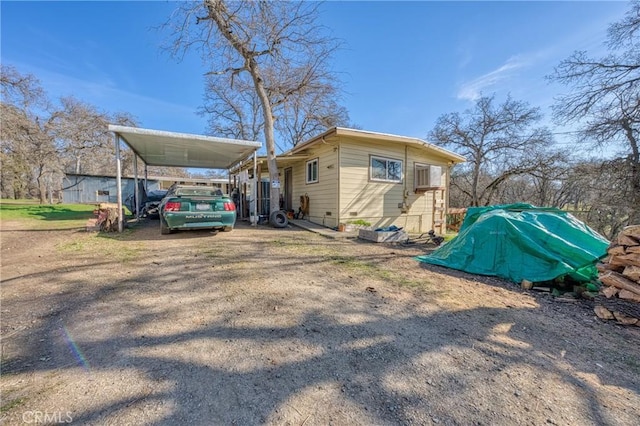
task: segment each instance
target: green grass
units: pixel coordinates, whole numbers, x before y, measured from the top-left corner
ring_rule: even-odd
[[[22,200],[2,200],[0,203],[0,219],[5,220],[32,221],[40,221],[40,227],[53,229],[58,228],[62,225],[67,226],[83,226],[93,215],[94,205],[68,204],[42,205]]]
[[[38,229],[65,229],[83,227],[86,225],[87,220],[94,217],[93,211],[97,208],[97,204],[55,204],[51,205],[47,204],[42,205],[32,200],[16,200],[2,199],[0,202],[0,220],[22,221],[29,224],[30,227]],[[125,207],[125,215],[131,215],[131,212]]]
[[[27,398],[18,398],[9,401],[3,404],[0,408],[0,414],[4,414],[4,413],[9,411],[14,408],[18,407],[26,402]]]
[[[371,226],[371,223],[365,220],[361,219],[356,219],[358,220],[349,220],[347,223],[349,224],[365,226]]]
[[[443,235],[445,243],[446,242],[451,241],[453,239],[459,234],[457,233],[447,233]]]
[[[433,283],[426,279],[420,280],[414,280],[403,276],[399,274],[381,267],[377,264],[360,260],[355,256],[346,256],[334,255],[329,257],[330,261],[337,266],[343,267],[351,271],[361,273],[366,276],[392,283],[402,287],[419,288],[430,293],[439,293],[431,287]]]

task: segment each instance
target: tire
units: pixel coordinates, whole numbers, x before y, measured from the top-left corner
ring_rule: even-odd
[[[225,232],[231,232],[233,230],[233,226],[226,226],[222,228],[222,231]]]
[[[287,226],[288,226],[288,219],[285,211],[275,211],[270,214],[269,223],[275,228],[283,228]]]
[[[162,235],[172,234],[172,231],[168,226],[165,220],[160,216],[159,218],[160,224],[160,230]]]

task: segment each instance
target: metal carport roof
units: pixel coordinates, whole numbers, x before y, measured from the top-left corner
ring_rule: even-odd
[[[260,142],[230,139],[199,135],[163,131],[114,125],[109,125],[109,130],[121,138],[147,165],[198,168],[227,169],[244,159],[262,146]]]
[[[253,154],[262,146],[260,142],[222,138],[139,128],[114,125],[109,125],[108,130],[114,133],[116,152],[116,168],[118,212],[122,212],[121,163],[120,150],[120,141],[123,140],[146,165],[159,166],[197,168],[228,169]],[[137,161],[134,161],[136,215],[138,214],[139,204],[137,177]],[[118,231],[123,232],[123,215],[118,213]]]

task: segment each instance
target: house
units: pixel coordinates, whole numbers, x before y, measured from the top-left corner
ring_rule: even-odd
[[[368,222],[375,228],[394,225],[416,233],[426,232],[432,229],[438,233],[445,233],[450,172],[452,165],[466,161],[464,157],[419,139],[395,135],[338,127],[334,127],[278,156],[277,161],[280,176],[281,194],[281,206],[284,210],[299,212],[301,197],[309,196],[309,211],[305,219],[327,227],[337,227],[339,223]],[[257,172],[262,184],[257,186],[258,214],[268,214],[269,181],[266,158],[262,157],[258,160]],[[248,169],[252,164],[246,164],[243,169]]]

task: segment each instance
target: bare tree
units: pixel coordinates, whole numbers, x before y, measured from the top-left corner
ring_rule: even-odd
[[[627,185],[610,189],[621,191],[619,214],[625,217],[629,223],[640,223],[640,148],[639,141],[640,121],[640,25],[640,2],[633,0],[630,9],[622,20],[613,24],[609,28],[607,43],[609,50],[608,55],[599,59],[590,58],[585,51],[578,51],[560,63],[549,78],[570,87],[571,91],[558,97],[557,102],[554,106],[554,114],[556,121],[564,123],[569,122],[578,124],[580,130],[577,136],[579,143],[590,143],[602,146],[618,146],[623,150],[616,163],[618,167],[627,167]]]
[[[530,107],[525,102],[515,101],[510,98],[500,105],[494,106],[494,96],[479,98],[473,109],[467,109],[463,114],[451,113],[440,116],[428,138],[436,143],[450,148],[466,157],[468,162],[460,166],[451,183],[467,196],[468,204],[475,206],[491,203],[497,190],[512,177],[533,173],[550,160],[547,153],[553,139],[548,128],[534,126],[541,118],[539,109]]]
[[[564,182],[565,190],[569,195],[569,201],[568,205],[574,214],[586,222],[594,229],[610,239],[614,238],[618,233],[628,222],[628,216],[621,213],[621,208],[628,203],[628,194],[618,189],[628,187],[629,174],[630,168],[624,163],[626,159],[616,159],[603,161],[600,159],[582,160],[570,167]]]
[[[198,48],[211,70],[208,76],[217,76],[225,80],[230,87],[245,73],[250,76],[251,86],[260,104],[267,155],[267,162],[271,184],[270,199],[271,212],[279,209],[279,179],[276,160],[275,125],[278,107],[286,104],[293,99],[332,81],[333,75],[328,66],[328,59],[337,46],[334,40],[325,36],[325,30],[316,24],[319,4],[308,2],[259,2],[247,0],[228,2],[220,0],[205,0],[198,3],[182,3],[179,12],[180,18],[175,18],[173,53],[179,55],[192,48]]]
[[[61,98],[61,109],[53,113],[51,120],[65,164],[65,170],[78,174],[82,172],[87,173],[96,173],[100,168],[101,160],[110,154],[113,140],[108,131],[109,117],[106,113],[97,110],[97,108],[72,97]]]
[[[294,146],[334,126],[349,126],[349,115],[346,109],[336,102],[337,95],[335,87],[327,86],[315,91],[310,91],[284,104],[276,121],[276,130],[285,137],[290,146]]]
[[[207,132],[212,135],[247,140],[257,140],[264,131],[264,123],[261,112],[262,106],[253,87],[253,82],[244,75],[237,75],[232,84],[216,75],[207,75],[205,85],[205,104],[199,111],[201,115],[208,117],[208,127]]]
[[[37,195],[43,204],[47,202],[47,192],[52,190],[51,185],[53,176],[60,173],[59,159],[49,121],[40,117],[37,111],[45,113],[49,104],[45,94],[38,81],[33,75],[22,75],[14,67],[2,65],[0,72],[0,81],[2,89],[2,100],[1,104],[2,124],[0,131],[0,139],[2,143],[2,166],[3,195],[12,195],[17,198],[25,196],[29,188],[29,183],[34,182]]]
[[[62,98],[58,107],[50,102],[35,76],[21,74],[14,67],[2,65],[0,80],[2,84],[2,125],[0,129],[2,144],[2,178],[1,187],[3,196],[24,197],[32,193],[46,203],[46,195],[61,186],[63,171],[110,174],[115,170],[115,150],[108,129],[108,123],[135,126],[137,121],[128,113],[109,114],[72,97]],[[132,169],[132,153],[125,149],[123,153],[125,171]]]

